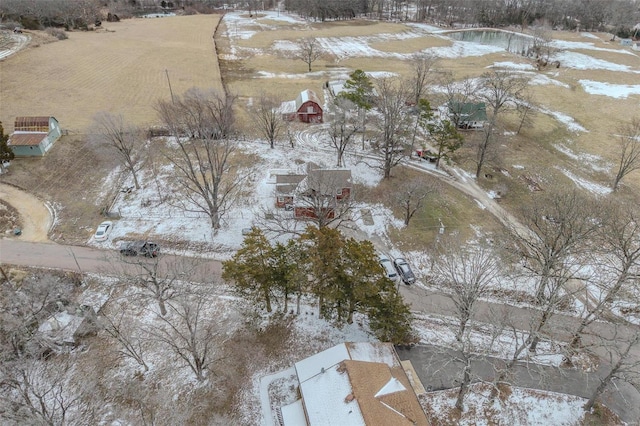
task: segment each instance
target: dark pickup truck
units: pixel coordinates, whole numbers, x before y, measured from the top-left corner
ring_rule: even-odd
[[[120,254],[127,256],[137,256],[139,255],[147,257],[154,257],[158,256],[160,252],[160,248],[156,243],[144,241],[134,241],[132,242],[125,242],[121,244],[120,249]]]

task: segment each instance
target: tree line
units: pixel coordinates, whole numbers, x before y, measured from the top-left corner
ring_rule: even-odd
[[[640,10],[635,0],[506,0],[412,0],[284,0],[284,11],[298,14],[306,18],[320,21],[352,19],[363,16],[376,19],[428,22],[451,26],[455,25],[496,27],[545,25],[555,29],[597,31],[608,31],[621,37],[627,37],[633,34],[632,29],[640,20]],[[191,9],[210,13],[229,4],[226,0],[184,0],[166,1],[142,0],[111,0],[107,1],[91,0],[4,0],[0,6],[2,21],[18,21],[27,28],[36,29],[40,26],[64,26],[68,28],[84,28],[98,19],[102,19],[100,11],[105,6],[113,13],[127,18],[140,11],[147,11],[154,7],[159,11],[171,8]],[[254,14],[259,10],[279,7],[274,0],[251,0],[233,4]]]

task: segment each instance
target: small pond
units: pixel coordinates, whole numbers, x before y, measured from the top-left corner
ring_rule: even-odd
[[[512,32],[495,30],[465,30],[459,31],[446,32],[446,36],[459,41],[471,42],[499,47],[516,54],[525,54],[529,48],[533,46],[534,42],[534,38],[532,37]]]

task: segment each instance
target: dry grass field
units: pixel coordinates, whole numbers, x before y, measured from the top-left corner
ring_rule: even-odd
[[[26,49],[0,62],[0,118],[7,132],[12,132],[14,117],[26,115],[54,115],[63,127],[71,132],[84,133],[96,112],[105,111],[124,115],[130,122],[141,125],[153,124],[157,119],[153,106],[158,99],[169,99],[170,93],[166,73],[167,69],[174,94],[178,95],[192,87],[222,89],[213,36],[221,15],[197,15],[181,17],[125,20],[117,23],[105,23],[103,30],[88,32],[69,32],[69,39],[45,44],[33,43]]]

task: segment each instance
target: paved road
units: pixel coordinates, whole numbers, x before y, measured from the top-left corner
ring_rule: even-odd
[[[123,257],[116,251],[77,246],[69,246],[52,243],[39,243],[27,242],[14,239],[0,239],[0,263],[24,266],[35,266],[49,268],[54,268],[85,273],[97,273],[112,276],[118,275],[122,272],[132,272],[137,271],[136,264],[141,261],[150,261],[145,258]],[[190,280],[197,282],[212,282],[221,275],[221,262],[209,259],[194,258],[162,254],[158,260],[160,268],[175,270],[178,268],[190,271]]]

